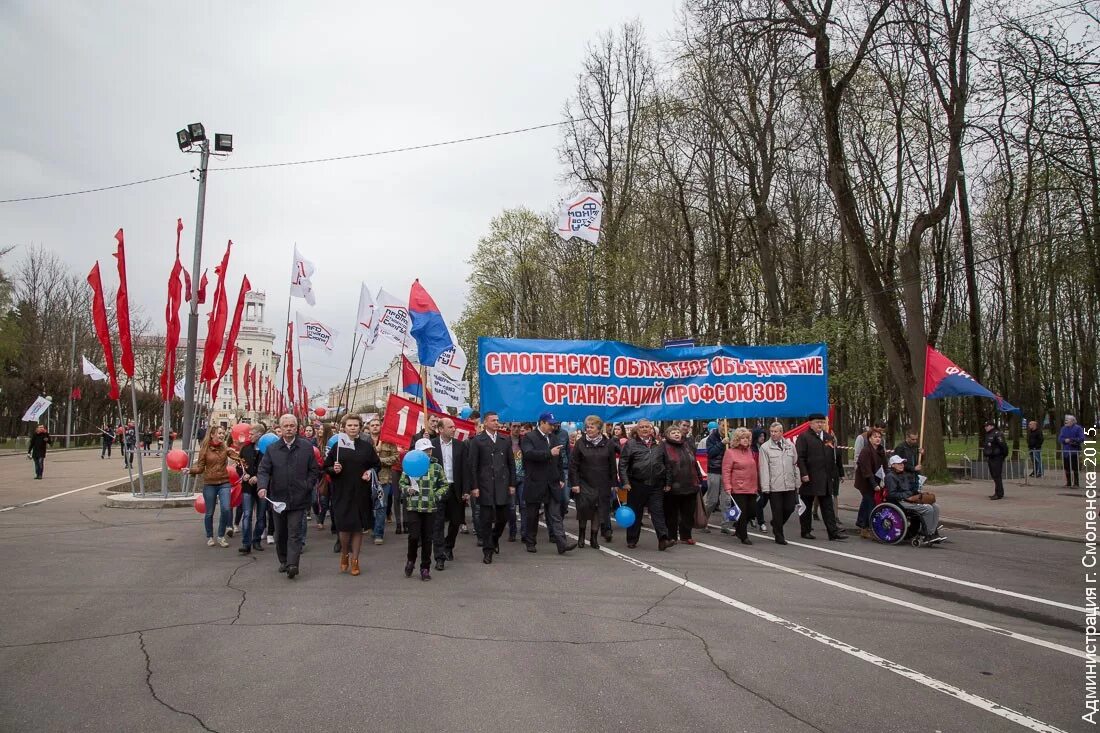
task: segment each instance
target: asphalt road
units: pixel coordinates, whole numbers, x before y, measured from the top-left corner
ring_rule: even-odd
[[[119,466],[91,454],[52,461],[43,482],[28,481],[29,462],[0,461],[0,731],[302,731],[362,728],[389,731],[942,731],[1085,730],[1081,544],[995,533],[957,531],[939,548],[886,547],[862,540],[794,542],[783,548],[758,535],[750,548],[720,533],[697,534],[700,544],[658,552],[651,532],[631,551],[621,529],[603,552],[587,548],[559,557],[544,540],[535,556],[508,542],[492,566],[483,566],[472,536],[460,535],[457,560],[427,583],[403,577],[404,537],[388,536],[384,547],[365,546],[363,576],[339,575],[328,534],[311,529],[299,579],[278,575],[273,549],[244,558],[235,549],[206,548],[199,516],[189,509],[153,511],[106,509],[97,488],[64,493],[124,476]],[[39,504],[5,508],[63,493]]]

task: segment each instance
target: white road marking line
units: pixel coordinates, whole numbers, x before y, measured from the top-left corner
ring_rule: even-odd
[[[1067,733],[1063,730],[1002,705],[907,667],[828,636],[814,630],[737,600],[706,587],[601,545],[601,551],[705,596],[811,639],[817,642],[954,698],[1008,720],[1028,729],[1045,733]]]
[[[697,541],[696,546],[700,547],[818,582],[837,588],[907,608],[925,614],[949,620],[1006,637],[1084,659],[1088,657],[1084,651],[1028,635],[1018,633],[979,621],[949,613],[853,586],[844,583],[769,561]],[[646,531],[653,532],[648,527]]]
[[[71,494],[112,484],[116,484],[128,477],[124,476],[123,477],[112,479],[95,484],[68,491],[27,502],[21,504],[8,506],[0,508],[0,513],[35,505],[57,498],[63,497]],[[146,475],[160,470],[159,468],[145,471]]]
[[[863,556],[795,541],[788,539],[788,545],[810,549],[815,551],[844,557],[909,573],[981,590],[991,593],[1012,597],[1045,605],[1061,608],[1082,614],[1086,612],[1085,607],[1078,606],[973,582]],[[773,539],[770,535],[751,532],[751,536],[763,538]],[[709,527],[720,529],[720,525],[708,524]]]

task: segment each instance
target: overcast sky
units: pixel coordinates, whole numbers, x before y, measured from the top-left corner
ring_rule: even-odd
[[[435,3],[80,3],[0,0],[0,106],[5,124],[0,144],[0,199],[42,195],[122,183],[194,168],[199,156],[179,153],[173,134],[188,122],[202,121],[208,133],[233,132],[236,151],[227,161],[211,159],[202,263],[212,269],[230,238],[234,243],[227,289],[232,304],[243,273],[268,296],[268,326],[281,331],[293,243],[317,265],[315,316],[341,332],[342,346],[330,360],[306,351],[303,371],[312,393],[344,378],[360,282],[405,296],[413,278],[419,276],[449,321],[457,320],[464,304],[469,255],[493,216],[508,207],[527,206],[542,212],[568,193],[556,150],[561,131],[552,129],[430,150],[312,165],[217,173],[223,167],[319,158],[422,144],[554,122],[574,89],[586,45],[604,31],[638,17],[658,45],[673,32],[678,7],[673,0]],[[9,269],[29,244],[57,251],[82,275],[99,259],[107,288],[114,288],[113,235],[120,226],[126,230],[131,301],[163,331],[163,306],[177,217],[184,218],[182,260],[191,269],[197,185],[188,175],[153,183],[88,195],[0,205],[2,244],[19,246],[1,265]],[[383,346],[367,358],[366,371],[383,366],[395,351]]]

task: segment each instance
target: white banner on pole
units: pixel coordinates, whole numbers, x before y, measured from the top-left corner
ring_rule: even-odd
[[[407,302],[402,299],[387,292],[384,288],[379,290],[375,303],[375,315],[377,319],[375,330],[376,337],[369,342],[368,347],[373,347],[379,337],[384,339],[400,347],[408,342],[408,336],[411,325]]]
[[[439,370],[434,368],[429,370],[431,397],[442,407],[462,408],[465,399],[460,383],[450,378]]]
[[[366,338],[368,342],[373,343],[375,328],[376,303],[374,298],[365,284],[361,282],[361,288],[355,333],[361,335]]]
[[[305,259],[294,245],[294,257],[290,280],[290,297],[303,297],[310,306],[315,305],[315,298],[311,278],[315,271],[313,263]]]
[[[108,380],[108,376],[83,355],[82,354],[82,373],[90,378],[94,381]]]
[[[26,411],[22,418],[23,421],[33,422],[37,422],[40,418],[52,404],[50,400],[44,396],[39,396]]]
[[[315,319],[303,318],[301,313],[296,311],[295,337],[298,342],[299,347],[306,346],[330,353],[334,350],[334,345],[338,332]]]
[[[600,232],[602,216],[602,194],[595,192],[583,192],[572,198],[563,202],[555,230],[564,241],[575,237],[585,240],[593,244],[597,243]]]

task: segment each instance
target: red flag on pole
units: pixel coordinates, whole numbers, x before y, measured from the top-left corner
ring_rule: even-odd
[[[286,363],[285,367],[287,398],[289,403],[294,404],[294,377],[293,354],[293,340],[294,336],[293,327],[293,321],[288,321],[287,329],[286,348]]]
[[[245,304],[245,296],[252,289],[246,274],[242,280],[239,293],[225,346],[225,350],[219,372],[219,378],[225,375],[231,361],[236,361],[236,341],[239,333],[242,316]],[[234,377],[234,389],[236,389],[236,381]]]
[[[91,270],[87,279],[93,290],[92,315],[97,337],[103,349],[106,369],[110,384],[108,397],[112,400],[119,400],[119,390],[109,330],[99,265],[97,261]]]
[[[239,404],[238,391],[238,353],[234,350],[232,357],[232,371],[231,375],[232,383],[233,395],[235,406]]]
[[[74,387],[71,393],[70,399],[75,400],[79,400],[82,398],[81,387]]]
[[[208,283],[208,274],[207,270],[204,270],[198,285],[197,301],[199,305],[205,304],[206,300],[206,290]]]
[[[246,360],[243,375],[243,390],[245,398],[245,410],[250,412],[251,408],[250,394],[249,390],[250,386],[250,360]]]
[[[185,301],[189,303],[192,298],[192,283],[190,274],[186,269],[182,269],[182,275],[184,279],[185,287]],[[182,223],[180,219],[179,227],[182,228]]]
[[[305,397],[305,392],[300,365],[297,370],[297,374],[296,376],[298,388],[298,395],[300,400],[298,410],[298,415],[304,415]]]
[[[180,276],[181,272],[186,275],[179,258],[180,236],[183,228],[182,219],[177,219],[176,257],[168,281],[166,311],[165,361],[160,380],[162,401],[169,402],[174,395],[176,351],[178,346],[181,324],[179,317],[179,309],[182,299]],[[190,299],[189,277],[187,277],[188,285],[188,299]]]
[[[232,242],[230,239],[220,264],[215,269],[215,273],[218,277],[218,281],[213,298],[214,301],[208,318],[207,333],[204,350],[201,374],[201,380],[216,380],[220,377],[214,366],[216,360],[221,350],[225,333],[228,306],[225,291],[225,281]]]
[[[117,250],[115,254],[119,279],[119,285],[116,296],[117,321],[120,343],[120,360],[123,371],[132,379],[134,375],[134,358],[131,334],[128,301],[128,296],[123,229],[119,228],[115,236],[117,243]]]

